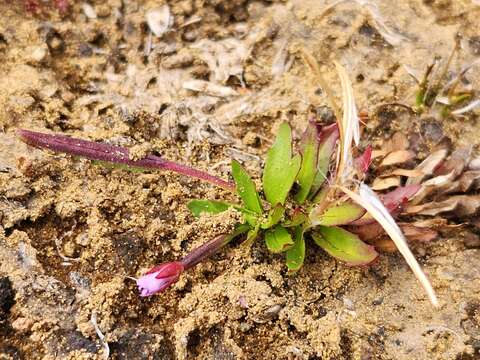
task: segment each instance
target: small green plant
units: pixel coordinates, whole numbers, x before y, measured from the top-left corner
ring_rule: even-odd
[[[292,136],[291,129],[287,123],[282,123],[279,128],[276,140],[267,153],[262,179],[263,197],[259,192],[250,176],[238,162],[233,160],[231,165],[237,193],[242,200],[242,204],[233,204],[221,201],[203,200],[193,200],[187,205],[193,214],[198,217],[203,213],[217,214],[233,207],[243,214],[244,223],[240,225],[247,234],[247,241],[252,241],[256,238],[263,239],[268,250],[273,253],[284,253],[289,272],[299,271],[304,261],[305,255],[305,240],[310,238],[319,246],[332,256],[351,265],[364,265],[373,261],[378,255],[373,247],[361,241],[357,235],[343,228],[364,216],[366,212],[363,208],[344,197],[327,196],[331,191],[332,178],[329,178],[329,168],[339,134],[336,124],[322,128],[312,120],[308,125],[299,144],[300,153],[293,156]]]
[[[453,49],[449,57],[441,67],[439,63],[440,58],[435,58],[434,62],[428,65],[424,74],[420,80],[410,73],[416,82],[418,87],[415,93],[415,101],[414,110],[418,113],[422,113],[434,110],[438,110],[440,116],[444,118],[463,114],[472,110],[480,105],[480,101],[474,98],[476,94],[472,89],[462,88],[462,80],[468,71],[478,64],[478,60],[471,63],[461,69],[452,79],[448,80],[447,77],[454,56],[460,49],[460,38],[457,38]]]
[[[298,144],[298,153],[294,155],[294,146],[291,127],[286,123],[280,124],[275,141],[267,153],[262,176],[262,192],[258,189],[250,176],[238,161],[231,160],[231,172],[234,182],[226,181],[208,173],[152,155],[139,160],[130,159],[128,149],[117,146],[72,138],[61,135],[44,134],[27,130],[19,130],[18,134],[25,142],[31,145],[132,169],[149,168],[171,171],[202,180],[236,193],[241,200],[241,204],[215,200],[197,199],[191,201],[187,206],[196,218],[204,213],[218,214],[232,208],[242,213],[242,222],[237,225],[231,234],[223,234],[193,250],[182,259],[158,265],[136,280],[141,296],[148,296],[162,291],[177,281],[181,273],[209,257],[236,237],[243,236],[248,244],[258,238],[262,239],[270,252],[284,254],[289,273],[295,273],[303,266],[307,241],[312,241],[332,256],[350,265],[366,265],[375,260],[378,254],[373,247],[361,241],[357,234],[379,224],[391,238],[425,289],[432,303],[437,306],[437,299],[433,289],[410,250],[404,236],[392,216],[399,213],[406,201],[420,189],[419,185],[400,187],[379,199],[367,185],[361,183],[370,163],[372,154],[370,146],[356,159],[352,159],[352,145],[360,140],[359,124],[351,86],[344,68],[336,62],[343,93],[343,112],[339,113],[338,107],[331,97],[338,123],[322,127],[314,121],[309,122]]]

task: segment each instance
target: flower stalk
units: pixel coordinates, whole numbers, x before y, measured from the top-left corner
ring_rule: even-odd
[[[71,155],[84,157],[88,159],[124,165],[131,167],[166,170],[190,177],[199,179],[233,192],[236,189],[234,184],[212,175],[206,172],[153,155],[148,155],[144,158],[139,160],[133,160],[129,158],[129,150],[123,147],[102,143],[79,139],[57,134],[47,134],[23,129],[19,129],[18,134],[23,141],[29,145],[40,148],[47,149],[57,152],[66,153]]]
[[[231,234],[222,234],[196,248],[179,261],[168,262],[155,266],[137,280],[137,286],[140,292],[140,296],[145,297],[150,296],[156,293],[162,292],[173,284],[177,282],[180,276],[184,271],[192,268],[196,265],[212,256],[220,249],[226,245],[237,236],[247,231],[248,227],[240,224]]]

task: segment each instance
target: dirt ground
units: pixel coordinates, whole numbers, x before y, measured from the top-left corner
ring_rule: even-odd
[[[466,243],[463,231],[415,246],[415,254],[431,279],[442,306],[435,310],[399,254],[383,254],[375,264],[362,268],[345,267],[311,244],[303,270],[288,277],[282,257],[269,254],[260,240],[250,248],[234,244],[182,276],[180,281],[162,295],[140,299],[133,281],[124,276],[138,276],[155,264],[177,258],[224,230],[224,218],[207,218],[196,222],[185,207],[190,198],[236,199],[225,191],[176,175],[154,172],[135,173],[97,166],[88,161],[29,148],[14,135],[17,128],[59,133],[126,146],[141,154],[154,152],[228,178],[230,157],[240,160],[258,178],[262,159],[280,121],[290,122],[297,140],[310,115],[331,122],[331,112],[324,92],[297,52],[303,48],[314,55],[334,92],[341,92],[331,61],[340,61],[349,72],[359,109],[370,114],[362,139],[377,148],[397,130],[409,135],[420,134],[426,145],[417,154],[418,162],[428,154],[430,137],[447,135],[456,147],[480,142],[477,115],[447,120],[413,115],[396,106],[382,111],[387,103],[413,104],[416,86],[407,69],[422,73],[435,57],[447,59],[459,34],[460,49],[451,62],[454,71],[480,58],[480,6],[477,1],[423,0],[343,2],[325,12],[330,2],[319,0],[264,1],[242,0],[210,0],[144,1],[138,0],[70,1],[66,12],[54,7],[61,1],[45,0],[32,13],[22,1],[0,1],[0,359],[106,359],[108,346],[111,359],[480,359],[480,253],[478,241]],[[480,89],[478,66],[466,76],[473,89]]]

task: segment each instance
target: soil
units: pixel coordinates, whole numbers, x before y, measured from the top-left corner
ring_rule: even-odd
[[[241,160],[258,181],[263,157],[280,122],[289,121],[298,140],[309,116],[332,122],[332,110],[313,73],[298,54],[304,48],[316,57],[332,89],[340,95],[340,87],[331,61],[340,61],[349,72],[359,109],[369,114],[362,140],[377,147],[397,130],[424,141],[416,157],[424,158],[437,138],[448,136],[456,147],[478,143],[479,128],[477,114],[445,120],[436,115],[426,120],[390,103],[413,104],[416,85],[407,68],[422,74],[434,58],[448,59],[459,35],[460,49],[452,59],[452,72],[480,58],[480,8],[477,1],[426,0],[376,1],[386,31],[367,8],[354,1],[343,1],[328,12],[325,1],[181,0],[160,1],[118,0],[71,2],[65,12],[54,0],[41,2],[33,12],[23,1],[0,1],[0,359],[103,359],[108,356],[117,359],[480,359],[480,252],[478,245],[466,246],[462,232],[414,246],[416,254],[439,295],[441,306],[434,310],[401,256],[387,253],[371,266],[353,269],[335,261],[311,243],[304,268],[294,276],[287,275],[283,257],[269,254],[260,240],[251,247],[234,244],[182,276],[180,281],[162,295],[140,299],[133,281],[125,276],[138,277],[153,265],[181,257],[194,247],[230,228],[232,216],[194,220],[185,205],[193,198],[236,200],[230,193],[174,174],[153,172],[131,172],[97,166],[91,162],[29,148],[15,136],[17,127],[58,133],[130,147],[137,157],[151,152],[209,171],[225,179],[229,177],[229,158]],[[150,32],[145,15],[168,5],[171,25],[160,37]],[[189,80],[211,81],[222,87],[190,90]],[[470,88],[479,89],[480,76],[477,67],[466,75]]]

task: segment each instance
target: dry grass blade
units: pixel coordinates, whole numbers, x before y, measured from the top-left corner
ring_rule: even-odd
[[[463,107],[452,112],[453,115],[460,115],[475,109],[476,108],[480,106],[480,99],[478,99],[471,102],[467,105]]]
[[[359,194],[355,193],[348,189],[341,187],[342,191],[346,193],[349,197],[367,210],[384,229],[393,241],[403,256],[417,278],[424,288],[432,304],[436,307],[438,306],[438,301],[435,292],[426,276],[409,248],[404,235],[386,208],[370,188],[366,184],[361,184],[359,190]]]
[[[348,174],[351,165],[352,159],[350,150],[353,142],[358,146],[360,139],[359,120],[353,94],[352,86],[345,69],[342,65],[337,62],[334,62],[337,72],[341,82],[342,91],[343,109],[342,118],[337,120],[339,126],[341,142],[340,147],[340,158],[339,165],[337,169],[337,176],[339,180],[344,180]]]
[[[306,50],[307,49],[302,48],[300,52],[303,60],[310,68],[315,76],[317,81],[320,83],[320,86],[325,92],[337,118],[340,118],[341,111],[338,105],[334,96],[333,97],[333,92],[327,82],[322,75],[320,68],[318,63],[311,53]]]

